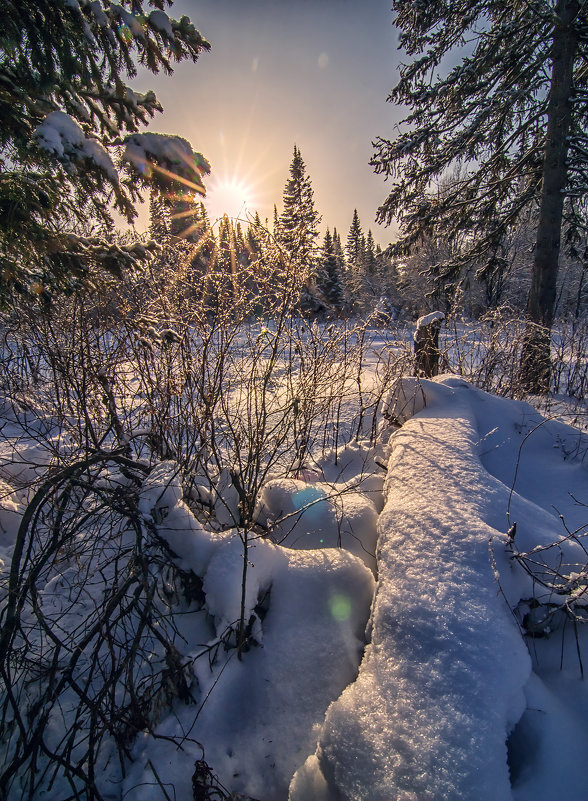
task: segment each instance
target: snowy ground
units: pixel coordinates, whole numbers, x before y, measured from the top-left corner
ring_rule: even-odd
[[[526,551],[566,535],[555,507],[572,530],[586,524],[588,443],[578,432],[559,423],[543,422],[529,405],[489,396],[458,379],[446,378],[434,383],[406,381],[390,402],[390,414],[407,422],[391,437],[384,510],[379,520],[378,585],[371,621],[372,637],[356,680],[328,710],[316,752],[296,774],[291,787],[291,801],[333,799],[419,801],[470,799],[541,801],[561,797],[582,797],[588,776],[585,760],[578,757],[588,747],[588,731],[585,726],[588,692],[581,676],[573,627],[563,615],[555,632],[545,625],[543,638],[522,638],[519,601],[539,593],[527,575],[509,561],[505,532],[517,522],[516,545]],[[580,547],[572,545],[550,556],[572,573],[587,559]],[[586,635],[579,631],[579,649],[586,659]]]
[[[191,799],[194,764],[203,754],[224,787],[262,801],[546,801],[564,797],[583,798],[588,781],[586,720],[588,693],[580,671],[588,653],[582,625],[576,638],[570,612],[583,616],[587,556],[581,545],[588,508],[588,437],[558,422],[544,422],[529,405],[490,396],[455,378],[445,377],[431,382],[406,379],[391,392],[377,449],[360,442],[330,453],[293,477],[269,480],[262,493],[256,517],[270,536],[248,539],[245,606],[252,642],[240,660],[233,636],[240,613],[244,547],[242,531],[214,530],[197,520],[184,501],[174,463],[161,463],[145,480],[138,505],[146,525],[154,527],[176,555],[178,566],[201,577],[205,604],[178,604],[178,647],[189,675],[191,703],[178,700],[161,716],[154,733],[171,739],[156,739],[146,731],[135,743],[126,777],[105,750],[101,789],[108,799]],[[578,536],[529,556],[543,577],[555,569],[561,593],[543,590],[511,557],[512,551],[527,552],[566,537],[564,525]],[[7,565],[24,498],[10,495],[7,483],[1,554]],[[68,789],[58,783],[39,790],[37,798],[65,799]],[[57,602],[55,578],[40,592],[46,605]],[[63,725],[68,725],[66,703],[62,705]]]

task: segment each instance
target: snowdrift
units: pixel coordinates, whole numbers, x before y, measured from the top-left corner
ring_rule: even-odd
[[[566,680],[560,670],[548,689],[553,664],[546,649],[539,658],[535,643],[533,664],[513,610],[521,599],[533,597],[529,577],[509,562],[507,530],[511,521],[518,521],[517,538],[525,548],[556,539],[563,533],[557,513],[543,507],[551,502],[562,511],[571,505],[567,491],[586,489],[586,443],[575,430],[557,423],[545,424],[529,405],[488,396],[459,379],[443,377],[434,382],[405,379],[389,396],[386,416],[404,425],[391,436],[384,508],[378,522],[378,584],[371,620],[372,637],[355,682],[329,707],[315,752],[293,778],[289,801],[500,801],[562,797],[565,789],[586,787],[587,769],[578,765],[553,779],[553,759],[548,762],[551,778],[541,791],[544,769],[536,756],[537,747],[546,748],[552,723],[561,731],[563,719],[571,724],[570,746],[577,737],[586,745],[586,734],[577,727],[577,711],[570,704],[570,681],[587,701],[585,686],[578,687],[578,664],[568,652],[564,667],[574,674]],[[567,695],[540,705],[542,724],[526,721],[528,737],[516,725],[526,707],[555,693],[554,684],[564,682]],[[576,648],[572,637],[563,650]],[[513,733],[507,755],[507,738]]]
[[[221,510],[216,518],[197,514],[185,503],[178,465],[170,461],[142,467],[136,510],[140,536],[133,548],[145,557],[163,623],[173,621],[173,653],[186,688],[183,696],[166,686],[152,698],[150,725],[133,737],[123,766],[106,731],[98,759],[97,783],[104,798],[143,801],[192,797],[195,765],[210,765],[210,797],[281,801],[541,801],[584,796],[588,780],[588,693],[582,674],[587,652],[586,632],[568,613],[588,616],[588,557],[582,538],[586,536],[588,437],[561,423],[544,420],[530,405],[491,396],[453,376],[429,381],[401,380],[385,401],[379,443],[352,442],[291,475],[270,478],[260,492],[256,527],[245,544],[243,530],[234,527],[236,499],[229,472],[219,474],[215,501],[212,483],[194,477],[197,491]],[[94,528],[77,528],[78,509],[72,510],[78,547],[75,560],[61,553],[37,582],[38,598],[47,620],[74,634],[95,613],[119,569],[126,570],[127,522],[104,528],[110,539],[95,550],[102,534],[101,512],[83,497],[96,518]],[[14,491],[24,471],[43,463],[18,440],[6,440],[0,461],[0,572],[7,576],[16,532],[28,499],[26,489]],[[88,735],[69,689],[56,699],[44,737],[62,742],[74,730],[83,747]],[[43,761],[33,797],[65,799],[72,790],[56,768],[54,778]],[[165,673],[160,641],[152,636],[148,658],[136,665],[140,683]],[[95,484],[114,493],[127,485],[115,464],[102,467]],[[40,626],[27,629],[28,647],[40,653],[52,644]],[[240,654],[236,638],[243,603],[248,629],[247,648]],[[183,577],[193,577],[192,595],[172,583],[170,561]],[[108,646],[98,641],[95,653],[106,658]],[[101,693],[99,671],[88,686]],[[555,576],[557,591],[538,581]],[[12,762],[9,742],[0,764]],[[13,777],[13,788],[24,786],[21,773]]]

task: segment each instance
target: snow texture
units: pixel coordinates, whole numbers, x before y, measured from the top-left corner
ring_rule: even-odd
[[[60,110],[51,112],[35,130],[34,135],[38,145],[43,149],[53,154],[61,161],[72,169],[77,169],[76,163],[82,160],[90,161],[108,176],[113,183],[118,183],[118,174],[112,161],[104,147],[97,140],[86,138],[84,132],[71,116]]]
[[[361,561],[340,548],[298,552],[252,536],[249,543],[245,606],[254,644],[239,661],[234,648],[219,653],[213,663],[206,658],[194,661],[195,676],[193,692],[202,704],[195,717],[196,706],[179,707],[157,727],[158,734],[176,735],[181,728],[204,746],[206,758],[225,785],[264,801],[286,798],[290,777],[315,747],[317,733],[328,706],[355,677],[364,646],[366,625],[374,590],[374,578]],[[171,461],[159,464],[145,481],[140,495],[140,511],[172,549],[179,566],[202,577],[207,613],[213,620],[217,637],[226,637],[235,627],[240,615],[243,562],[243,534],[235,529],[214,533],[200,525],[183,501],[178,467]],[[156,765],[160,779],[175,786],[176,797],[191,797],[190,766],[202,756],[200,750],[186,741],[184,752],[146,737],[138,741],[134,755],[135,764],[125,782],[128,801],[162,798],[148,765],[150,759]],[[185,656],[188,661],[202,651],[211,635],[203,627],[201,612],[195,612],[184,621],[187,643]]]
[[[491,399],[458,379],[446,378],[437,383],[422,381],[423,409],[391,437],[385,506],[379,521],[378,586],[372,617],[372,643],[368,646],[358,677],[329,708],[315,755],[299,771],[291,784],[290,801],[337,799],[348,801],[506,801],[511,798],[506,739],[526,707],[523,689],[532,669],[528,652],[494,578],[488,543],[502,534],[487,521],[497,523],[495,509],[506,509],[509,489],[486,471],[478,455],[479,431],[472,397]],[[408,396],[415,387],[411,380],[402,395]]]

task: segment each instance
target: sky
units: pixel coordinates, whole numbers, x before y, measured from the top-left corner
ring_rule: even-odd
[[[386,198],[388,187],[382,176],[375,175],[369,161],[373,152],[372,141],[378,136],[391,138],[402,113],[385,100],[396,82],[399,57],[390,0],[209,0],[177,0],[168,13],[177,19],[185,13],[212,45],[211,52],[203,52],[195,65],[184,61],[176,66],[172,77],[143,72],[130,84],[140,90],[154,89],[165,110],[149,125],[149,130],[183,136],[212,163],[212,172],[207,183],[211,216],[255,209],[271,223],[274,203],[281,213],[283,188],[288,178],[294,143],[299,147],[313,186],[316,209],[322,216],[321,230],[335,227],[346,238],[356,207],[364,230],[372,229],[376,242],[385,245],[395,238],[395,230],[375,224],[376,209]],[[220,196],[224,194],[226,205],[232,204],[236,211],[223,208]]]

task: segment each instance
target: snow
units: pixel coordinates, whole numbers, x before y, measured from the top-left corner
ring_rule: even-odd
[[[3,549],[14,544],[14,540],[21,520],[24,509],[22,502],[20,502],[13,489],[6,481],[0,479],[0,556]]]
[[[556,641],[535,639],[532,659],[504,595],[512,605],[526,595],[526,577],[508,561],[505,535],[511,481],[522,441],[538,417],[528,405],[492,397],[457,379],[444,377],[435,382],[422,381],[411,416],[390,439],[390,458],[385,489],[386,503],[379,520],[378,585],[371,621],[372,636],[357,678],[329,708],[314,755],[297,771],[290,788],[290,801],[329,799],[372,801],[485,799],[495,801],[552,799],[573,788],[580,794],[588,776],[585,764],[567,757],[565,774],[549,759],[544,768],[532,752],[538,742],[547,754],[551,725],[565,729],[566,722],[584,747],[587,735],[580,728],[569,683],[547,658]],[[514,492],[510,515],[521,514],[526,537],[557,537],[557,518],[543,507],[550,501],[552,487],[586,488],[585,438],[579,447],[577,432],[559,424],[550,429],[543,425],[533,458],[519,466],[519,490],[529,490],[535,501]],[[387,401],[388,408],[407,407],[407,398],[418,389],[411,378]],[[588,703],[588,695],[568,652],[567,669],[575,668],[574,686],[581,691],[581,705]],[[507,737],[513,732],[510,759],[518,748],[512,789],[507,757]],[[501,466],[502,480],[487,470],[482,460]],[[548,453],[546,469],[534,469],[537,457]],[[490,544],[500,572],[499,584],[495,581]],[[541,774],[547,770],[559,776],[543,784]],[[527,741],[518,721],[534,734]],[[569,444],[576,441],[575,459],[570,457]],[[567,651],[575,647],[573,636],[568,638]]]
[[[163,32],[171,39],[173,39],[173,29],[169,18],[167,14],[159,9],[155,9],[150,12],[148,19],[151,25],[159,31]]]
[[[44,120],[36,129],[35,136],[40,146],[52,152],[59,157],[64,157],[67,150],[77,147],[82,148],[85,138],[82,130],[72,118],[63,111],[54,111],[47,115]]]
[[[95,18],[98,25],[103,28],[108,28],[108,19],[106,15],[103,10],[102,5],[98,0],[93,0],[89,5],[91,11]]]
[[[119,35],[126,41],[132,37],[141,41],[145,40],[145,35],[143,27],[142,17],[128,12],[120,5],[112,3],[110,6],[110,12],[121,19],[123,24],[119,30]]]
[[[441,322],[445,320],[445,316],[443,312],[439,311],[434,311],[421,317],[417,320],[416,327],[417,332],[421,328],[426,327],[430,325],[434,322]]]
[[[210,166],[201,154],[193,151],[189,142],[181,137],[147,132],[133,134],[126,139],[124,159],[132,164],[141,172],[145,171],[146,166],[155,164],[181,178],[185,178],[200,185],[200,175],[210,173]]]
[[[57,110],[48,114],[40,125],[35,129],[34,136],[39,146],[43,149],[53,154],[72,170],[77,169],[77,163],[81,160],[88,160],[105,173],[113,183],[118,183],[118,174],[109,155],[103,146],[96,139],[88,139],[81,128],[71,116],[62,111]]]
[[[453,376],[441,376],[432,381],[404,378],[392,386],[382,405],[383,418],[376,445],[356,440],[300,465],[291,475],[270,475],[261,491],[254,528],[245,532],[239,523],[238,492],[227,468],[214,479],[192,476],[192,494],[216,510],[216,525],[187,506],[179,466],[170,460],[154,464],[138,492],[138,507],[146,540],[162,541],[175,565],[201,583],[203,603],[185,599],[173,607],[178,634],[176,639],[192,702],[179,699],[157,708],[152,730],[165,741],[145,731],[135,740],[124,777],[105,738],[98,782],[105,798],[162,801],[162,784],[171,798],[191,798],[194,763],[204,757],[224,787],[262,801],[540,801],[585,796],[588,694],[578,655],[586,662],[586,634],[580,625],[577,639],[563,606],[575,593],[582,603],[583,585],[573,587],[587,555],[565,532],[586,526],[588,437],[558,421],[544,419],[528,404],[494,397]],[[0,569],[6,571],[30,484],[47,469],[49,449],[40,448],[42,425],[26,418],[31,439],[17,438],[19,409],[5,409],[0,465]],[[99,563],[65,563],[38,589],[42,611],[73,630],[85,604],[93,610],[101,591],[98,579],[75,606],[70,595],[79,591],[79,573]],[[531,553],[543,571],[557,566],[570,591],[558,596],[541,589],[512,557],[513,550]],[[539,622],[546,606],[533,610],[532,599],[557,603],[553,615],[534,638],[524,632],[532,616]],[[70,723],[66,698],[48,725],[56,742]],[[242,604],[250,638],[241,654],[236,646]],[[123,486],[126,479],[114,467],[101,478],[105,485]],[[67,792],[57,779],[51,797]]]
[[[240,662],[233,648],[210,665],[208,659],[195,663],[199,699],[205,699],[195,720],[195,707],[178,709],[160,724],[159,735],[183,728],[204,747],[206,758],[224,783],[264,801],[285,798],[292,774],[314,748],[316,733],[329,703],[354,679],[364,645],[364,633],[375,583],[370,571],[357,559],[340,548],[297,552],[252,536],[248,552],[248,574],[245,598],[246,620],[254,621],[251,632],[255,644]],[[173,462],[161,463],[146,479],[140,494],[141,513],[158,522],[158,535],[165,539],[182,564],[202,577],[207,609],[219,638],[227,637],[240,617],[243,534],[235,529],[214,534],[199,524],[181,498],[179,471]],[[177,797],[188,797],[191,791],[189,761],[201,757],[200,751],[188,748],[186,754],[146,738],[137,742],[134,768],[125,782],[129,799],[161,798],[155,787],[148,791],[145,785],[153,782],[149,761],[155,762],[161,779],[175,784]],[[202,648],[197,636],[206,636],[199,622],[186,626],[194,657]],[[268,606],[265,615],[259,611],[260,603]]]
[[[264,484],[255,517],[273,540],[289,548],[306,550],[318,548],[342,547],[357,556],[375,573],[376,561],[377,520],[384,477],[383,471],[374,464],[373,455],[366,445],[352,443],[336,454],[332,452],[316,463],[316,469],[299,471],[300,478],[270,479]]]

